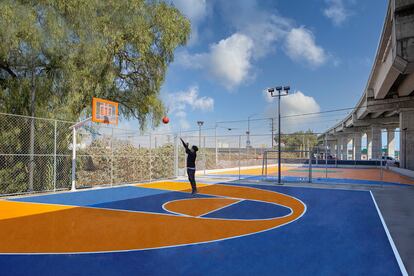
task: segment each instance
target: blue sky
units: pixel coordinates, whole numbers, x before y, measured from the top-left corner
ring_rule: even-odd
[[[344,108],[353,107],[362,95],[372,66],[386,11],[387,1],[383,0],[247,0],[236,1],[214,0],[173,0],[172,2],[182,13],[190,19],[192,26],[191,38],[187,46],[177,49],[174,62],[170,65],[161,92],[161,96],[169,110],[170,124],[162,128],[175,131],[197,129],[196,120],[206,121],[206,128],[213,127],[216,121],[247,120],[248,115],[257,114],[252,118],[262,118],[276,115],[276,102],[267,97],[263,91],[265,88],[277,85],[291,85],[293,95],[283,98],[281,111],[285,115],[297,114]],[[318,116],[288,118],[284,120],[285,132],[310,129],[317,131],[323,131],[345,116],[346,111]],[[268,133],[270,129],[269,121],[252,121],[252,132],[261,133]],[[246,122],[223,124],[226,128],[245,129]]]

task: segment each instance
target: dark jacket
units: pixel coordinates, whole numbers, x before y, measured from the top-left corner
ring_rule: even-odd
[[[194,151],[188,148],[188,144],[187,144],[182,140],[181,140],[185,149],[187,156],[187,168],[196,168],[196,163],[195,165],[196,158],[197,156],[196,151]]]

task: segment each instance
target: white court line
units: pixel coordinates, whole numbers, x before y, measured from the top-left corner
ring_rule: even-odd
[[[239,200],[235,202],[230,204],[214,210],[208,212],[198,216],[199,218],[215,212],[226,208],[241,202],[245,200]]]
[[[198,198],[191,198],[179,199],[173,200],[166,202],[162,205],[162,209],[167,212],[177,215],[185,217],[190,217],[207,220],[219,220],[230,221],[228,220],[237,221],[259,221],[272,220],[276,218],[282,218],[287,217],[293,214],[293,209],[287,206],[281,205],[276,203],[253,199],[248,199],[235,197],[231,197],[219,195],[214,195],[214,197]],[[251,201],[264,203],[273,205],[291,210],[289,211],[291,212],[283,216],[266,218],[254,219],[237,219],[221,218],[217,218],[203,217],[208,213],[198,216],[192,216],[185,214],[180,213],[169,210],[166,206],[169,203],[180,201],[199,199],[213,199],[218,198],[238,200],[238,202],[246,200]],[[211,196],[214,194],[207,194],[199,193],[198,194]],[[222,209],[236,203],[231,204],[220,208]],[[264,190],[269,192],[278,193],[274,191]],[[298,199],[290,195],[286,195],[296,199]],[[217,185],[222,185],[221,183]],[[220,210],[217,209],[213,211]],[[255,188],[249,187],[253,189]]]
[[[402,274],[402,275],[407,276],[408,276],[408,273],[401,258],[393,240],[386,224],[384,220],[380,210],[373,195],[371,191],[370,192],[371,196],[377,210],[379,216],[381,220],[382,224],[387,236],[397,261]]]
[[[333,185],[331,184],[325,184],[327,185],[331,185],[331,186],[324,187],[308,186],[303,185],[300,183],[281,183],[284,185],[279,185],[272,183],[261,183],[263,182],[257,183],[239,183],[235,182],[233,183],[229,183],[226,185],[232,185],[239,186],[241,185],[250,187],[251,185],[260,186],[280,187],[291,188],[296,188],[313,189],[334,190],[350,191],[361,192],[368,192],[374,187],[362,187],[361,185],[361,188],[368,188],[366,189],[354,189],[350,188],[350,189],[340,187],[332,186]],[[222,182],[220,182],[216,184],[220,184]]]

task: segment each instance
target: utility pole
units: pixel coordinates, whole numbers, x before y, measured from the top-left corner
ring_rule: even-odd
[[[249,116],[248,117],[248,125],[246,133],[247,134],[246,147],[247,148],[251,147],[250,134],[250,118],[258,114],[253,114]]]

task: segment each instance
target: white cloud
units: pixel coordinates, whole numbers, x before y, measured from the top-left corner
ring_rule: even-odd
[[[207,5],[206,0],[172,0],[172,2],[176,8],[180,10],[191,22],[192,30],[191,37],[189,43],[191,45],[195,43],[198,39],[198,26],[202,20],[206,17],[207,13]]]
[[[281,17],[277,17],[273,15],[269,15],[268,18],[263,18],[261,21],[249,24],[244,27],[241,32],[246,35],[250,37],[253,41],[254,45],[253,46],[254,49],[253,54],[255,59],[261,58],[276,51],[276,43],[285,37],[286,33],[288,32],[291,27],[290,23],[288,20]]]
[[[284,37],[287,31],[292,27],[292,21],[277,14],[273,14],[259,6],[258,1],[251,0],[249,1],[237,1],[236,6],[233,1],[221,1],[217,2],[218,8],[221,12],[225,21],[238,32],[251,38],[253,42],[253,57],[256,59],[261,58],[271,53],[274,53],[276,49],[276,42]]]
[[[177,63],[185,67],[196,69],[202,69],[207,71],[210,76],[219,81],[222,85],[228,89],[231,89],[239,85],[247,79],[251,69],[253,42],[250,38],[243,34],[235,33],[229,37],[218,42],[218,43],[210,45],[210,49],[209,52],[192,55],[185,51],[178,53],[176,57]]]
[[[229,90],[233,89],[250,79],[254,79],[254,64],[256,60],[266,57],[271,54],[275,53],[278,47],[283,47],[284,52],[294,61],[307,63],[313,67],[318,67],[325,63],[330,57],[322,47],[316,44],[314,34],[308,29],[304,27],[296,28],[294,23],[291,19],[278,15],[277,11],[271,12],[260,7],[257,0],[239,1],[235,4],[231,1],[214,1],[214,7],[216,12],[220,13],[225,23],[231,28],[236,30],[232,35],[215,43],[211,44],[208,51],[199,53],[190,53],[186,50],[181,51],[176,54],[176,63],[187,68],[202,70],[211,78],[219,83]]]
[[[281,117],[301,114],[312,113],[320,112],[320,106],[313,97],[305,95],[302,91],[298,91],[295,93],[291,94],[288,96],[282,97],[281,102]],[[319,118],[318,115],[314,115],[310,116],[305,116],[291,117],[283,118],[282,122],[283,124],[282,128],[282,132],[290,132],[302,130],[306,130],[312,127],[312,123],[318,122]],[[266,116],[277,117],[277,110],[275,107],[276,99],[268,96],[266,91],[267,94],[265,96],[267,101],[273,103],[267,107],[266,112]]]
[[[324,49],[320,46],[316,45],[314,36],[312,32],[304,27],[300,27],[298,28],[294,28],[290,30],[286,37],[284,49],[286,53],[292,60],[299,61],[304,60],[310,65],[316,67],[321,65],[325,63],[328,57]]]
[[[251,39],[244,35],[236,33],[226,39],[221,40],[219,43],[211,46],[208,67],[210,74],[220,81],[222,85],[229,89],[233,88],[243,82],[248,77],[249,71],[251,68],[251,62],[253,43]]]
[[[331,20],[332,20],[333,24],[338,26],[342,24],[350,15],[350,13],[346,8],[343,0],[325,0],[328,6],[323,10],[324,15]]]
[[[202,97],[199,96],[199,90],[197,86],[193,86],[186,91],[182,91],[175,93],[170,94],[167,100],[167,104],[169,107],[169,112],[178,118],[179,124],[182,129],[189,129],[190,125],[187,119],[187,109],[190,108],[193,110],[208,111],[214,111],[214,98],[204,96]]]
[[[175,93],[171,95],[173,98],[172,100],[175,105],[173,108],[177,109],[181,111],[185,107],[189,106],[194,110],[208,111],[212,111],[214,108],[214,101],[212,98],[208,97],[199,97],[198,87],[196,86],[192,86],[194,87],[190,87],[188,91],[183,91]]]
[[[318,112],[320,111],[320,107],[313,97],[309,96],[307,96],[302,92],[301,91],[297,91],[297,92],[283,98],[283,103],[281,106],[281,112],[285,115],[290,115],[307,113]]]

